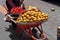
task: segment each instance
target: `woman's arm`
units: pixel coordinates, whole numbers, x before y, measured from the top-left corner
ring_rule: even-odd
[[[15,6],[12,1],[13,0],[7,0],[7,1],[11,7],[15,7]]]
[[[20,0],[20,8],[21,6],[24,10],[25,8],[25,6],[23,2],[24,2],[24,0]]]
[[[25,6],[24,2],[22,5],[23,10],[24,9],[26,9]]]

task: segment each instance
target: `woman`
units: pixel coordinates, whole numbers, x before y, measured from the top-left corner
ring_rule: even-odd
[[[12,11],[10,10],[14,7],[20,6],[20,8],[22,4],[23,5],[22,8],[25,9],[23,2],[25,0],[6,0],[6,4],[8,9],[8,11]],[[32,31],[36,38],[37,34],[36,36],[37,31],[34,27],[32,30]],[[12,26],[15,28],[18,26],[13,22],[12,21]]]
[[[25,9],[25,7],[23,3],[24,0],[6,0],[6,5],[8,9],[8,14],[12,14],[10,12],[12,8],[14,8],[14,7],[20,7],[22,8]],[[12,23],[12,25],[14,27],[14,29],[18,26],[13,21],[10,21]],[[14,14],[12,16],[15,16],[15,17],[18,16],[18,14]],[[22,7],[21,6],[22,6]]]

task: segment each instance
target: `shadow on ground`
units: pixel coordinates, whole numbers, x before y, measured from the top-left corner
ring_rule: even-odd
[[[14,31],[11,25],[10,24],[8,29],[7,27],[5,31],[9,32],[10,33],[9,36],[11,40],[19,40],[19,38],[16,33],[15,30]]]
[[[60,7],[60,0],[41,0],[43,1],[51,4],[56,5]]]
[[[9,32],[10,33],[9,36],[11,40],[31,40],[31,38],[27,36],[27,34],[25,32],[21,34],[21,37],[18,36],[15,30],[12,29],[14,28],[10,25],[8,29],[7,27],[5,31]]]

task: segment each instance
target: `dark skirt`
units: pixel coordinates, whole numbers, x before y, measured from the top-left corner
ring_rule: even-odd
[[[11,0],[13,4],[17,7],[18,6],[20,6],[20,0],[16,1],[18,0]],[[13,7],[11,7],[11,5],[7,2],[9,1],[6,1],[6,5],[8,9],[9,12]]]
[[[9,13],[11,9],[12,9],[8,2],[6,0],[6,5],[8,9]]]

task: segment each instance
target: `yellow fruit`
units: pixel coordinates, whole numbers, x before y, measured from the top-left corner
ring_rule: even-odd
[[[28,10],[27,13],[28,13],[32,12]]]
[[[42,18],[43,18],[43,16],[39,16]]]
[[[26,15],[29,15],[30,13],[31,12],[27,12]]]
[[[48,19],[48,17],[45,18]]]
[[[22,14],[25,15],[27,15],[27,13]]]
[[[25,20],[28,22],[31,20],[27,19]]]
[[[20,23],[22,20],[19,20]]]
[[[29,17],[29,15],[26,15],[26,17]]]
[[[46,17],[46,15],[42,15],[45,17]]]
[[[23,19],[26,19],[26,17],[23,17]]]
[[[42,12],[37,12],[40,14],[42,14]]]
[[[32,6],[29,6],[28,10],[31,10],[32,8]]]
[[[23,14],[22,17],[24,16]]]
[[[35,15],[38,15],[38,12],[34,12]]]
[[[23,19],[21,19],[21,22],[23,22]]]
[[[38,8],[36,7],[32,7],[32,9],[35,9],[33,10],[38,11]]]
[[[38,20],[36,19],[38,18],[34,18],[34,21]]]
[[[31,17],[28,17],[28,19],[31,19]]]
[[[31,16],[31,18],[34,18],[34,16]]]
[[[33,15],[36,17],[37,17],[37,15]]]
[[[37,11],[38,11],[38,9],[34,10]]]
[[[36,14],[35,10],[33,13]]]
[[[37,8],[38,7],[33,7],[31,8],[36,10]]]
[[[33,20],[29,20],[32,22],[33,22]]]
[[[18,23],[19,23],[19,21],[15,21]]]
[[[42,14],[44,15],[46,13],[43,12]]]
[[[38,16],[41,16],[41,14],[38,14]]]
[[[22,19],[24,18],[20,17],[22,21]]]
[[[26,20],[23,20],[23,22],[26,22]]]
[[[34,12],[30,14],[33,16],[34,14]]]
[[[44,16],[42,19],[43,20],[45,20]]]
[[[18,18],[18,20],[20,19],[22,18]]]
[[[32,14],[34,11],[31,11]]]
[[[18,20],[15,21],[19,23],[20,21],[20,20],[19,18]]]
[[[48,14],[45,14],[45,16],[48,16]]]
[[[36,19],[40,21],[42,19],[40,18]]]

